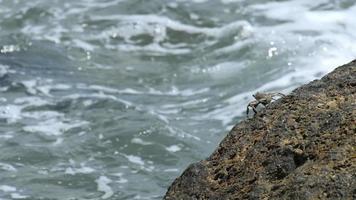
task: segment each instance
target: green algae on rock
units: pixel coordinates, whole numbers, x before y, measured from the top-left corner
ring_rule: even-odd
[[[166,200],[213,199],[356,199],[356,100],[355,96],[356,88],[356,59],[350,63],[339,67],[321,79],[313,81],[296,89],[290,94],[276,101],[260,112],[253,118],[241,122],[234,127],[211,156],[205,160],[190,165],[170,186],[164,198]]]

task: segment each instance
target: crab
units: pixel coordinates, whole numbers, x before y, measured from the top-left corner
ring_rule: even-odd
[[[249,105],[248,103],[247,108],[246,115],[248,115],[251,107],[255,114],[257,114],[257,110],[256,110],[259,104],[263,104],[261,105],[266,106],[269,104],[274,100],[277,100],[273,97],[284,97],[285,95],[281,93],[276,92],[268,93],[262,93],[258,92],[253,95],[252,96],[256,99],[253,101],[249,102]]]

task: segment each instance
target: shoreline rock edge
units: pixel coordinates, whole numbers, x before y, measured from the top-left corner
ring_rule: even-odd
[[[215,151],[207,159],[192,164],[172,183],[164,197],[165,200],[232,199],[356,199],[356,64],[356,60],[339,67],[319,80],[315,80],[294,90],[291,94],[274,102],[258,113],[254,118],[243,121],[234,126]]]

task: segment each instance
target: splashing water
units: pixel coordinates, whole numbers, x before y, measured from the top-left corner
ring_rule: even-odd
[[[189,163],[197,161],[208,156],[235,123],[245,118],[244,112],[252,94],[258,91],[276,91],[287,93],[300,85],[322,76],[342,64],[354,59],[356,52],[354,41],[356,37],[356,27],[353,21],[356,17],[356,3],[351,0],[292,0],[278,1],[256,0],[226,0],[214,1],[200,0],[188,1],[184,0],[168,1],[109,0],[100,2],[92,0],[64,1],[17,1],[0,0],[0,151],[0,199],[161,199],[170,183],[180,174]]]

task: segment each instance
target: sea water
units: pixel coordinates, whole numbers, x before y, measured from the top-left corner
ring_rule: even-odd
[[[288,94],[295,88],[310,81],[321,77],[339,65],[349,62],[356,57],[356,2],[352,0],[285,0],[281,1],[253,0],[91,0],[30,0],[0,0],[0,199],[161,199],[170,183],[191,163],[205,158],[211,153],[233,125],[245,118],[246,104],[252,100],[252,94],[258,91],[276,91]]]

